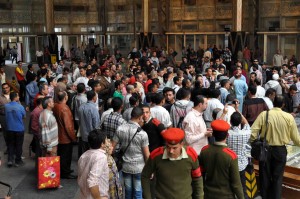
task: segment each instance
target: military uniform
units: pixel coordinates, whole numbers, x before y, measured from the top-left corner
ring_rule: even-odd
[[[168,157],[168,153],[166,147],[159,147],[152,152],[142,172],[142,183],[143,193],[144,199],[151,199],[152,197],[150,189],[150,179],[153,172],[156,178],[155,192],[155,198],[160,199],[203,199],[203,183],[201,175],[201,172],[197,158],[197,154],[193,148],[189,147],[182,147],[181,151],[181,155],[175,159]],[[176,131],[179,132],[180,130],[180,138],[178,142],[182,141],[184,137],[184,133],[181,129],[175,128],[170,128],[162,134],[163,138],[168,142],[166,134],[170,134],[170,137],[176,136]]]
[[[199,162],[202,173],[203,171],[204,185],[204,199],[218,199],[220,198],[225,199],[235,199],[236,197],[239,199],[244,199],[244,196],[239,173],[237,156],[234,151],[230,150],[224,142],[215,142],[214,144],[203,147],[199,156]],[[226,133],[230,127],[227,122],[218,120],[212,122],[213,133]],[[221,126],[216,128],[216,124]]]

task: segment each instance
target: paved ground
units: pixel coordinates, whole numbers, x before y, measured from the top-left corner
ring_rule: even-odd
[[[77,180],[72,180],[62,179],[61,182],[62,188],[58,189],[38,190],[37,187],[37,180],[35,167],[34,162],[34,158],[29,156],[29,146],[33,136],[26,132],[25,135],[23,147],[23,156],[25,157],[24,162],[26,163],[25,166],[17,168],[15,167],[9,168],[6,166],[7,160],[7,155],[4,155],[4,151],[6,150],[2,132],[0,132],[0,157],[2,157],[2,165],[0,168],[0,180],[7,183],[11,185],[13,189],[12,196],[13,199],[45,199],[43,198],[52,199],[72,199],[77,197],[78,191]],[[12,64],[9,60],[5,69],[6,74],[8,79],[11,79],[12,75],[14,75],[14,70],[17,64]],[[75,170],[75,174],[77,174],[77,155],[76,157],[77,146],[75,146],[73,156],[72,168]],[[0,184],[0,198],[4,196],[7,193],[8,189]],[[29,113],[27,115],[25,122],[27,128],[28,124]],[[27,64],[24,64],[24,72],[28,71],[27,70]],[[34,66],[37,68],[37,65]]]

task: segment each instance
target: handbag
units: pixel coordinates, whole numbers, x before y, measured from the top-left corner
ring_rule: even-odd
[[[126,152],[129,146],[136,135],[137,133],[141,131],[141,128],[139,127],[138,126],[137,130],[133,136],[124,150],[124,152],[121,148],[120,151],[115,153],[114,156],[114,160],[115,158],[116,165],[118,169],[118,171],[121,171],[122,170],[123,162],[123,156]]]
[[[266,162],[267,160],[267,158],[269,146],[266,140],[267,133],[268,127],[268,117],[269,111],[267,111],[266,118],[266,126],[265,135],[263,140],[260,139],[260,136],[261,132],[259,133],[257,138],[252,142],[251,147],[251,156],[255,159],[262,162]]]
[[[38,189],[52,188],[56,188],[60,186],[60,158],[59,156],[55,156],[53,157],[39,157],[38,160]]]

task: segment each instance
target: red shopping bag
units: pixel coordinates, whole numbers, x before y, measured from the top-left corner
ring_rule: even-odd
[[[56,188],[60,186],[60,158],[59,156],[55,156],[53,157],[39,157],[38,160],[38,189],[52,188]]]

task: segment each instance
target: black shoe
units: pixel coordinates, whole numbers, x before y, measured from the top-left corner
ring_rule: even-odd
[[[62,179],[77,179],[77,176],[70,174],[66,176],[61,176]]]
[[[16,162],[14,166],[16,167],[20,167],[25,165],[26,164],[22,161],[21,161],[17,163]]]
[[[13,165],[13,164],[10,160],[7,164],[7,165],[10,169]]]

